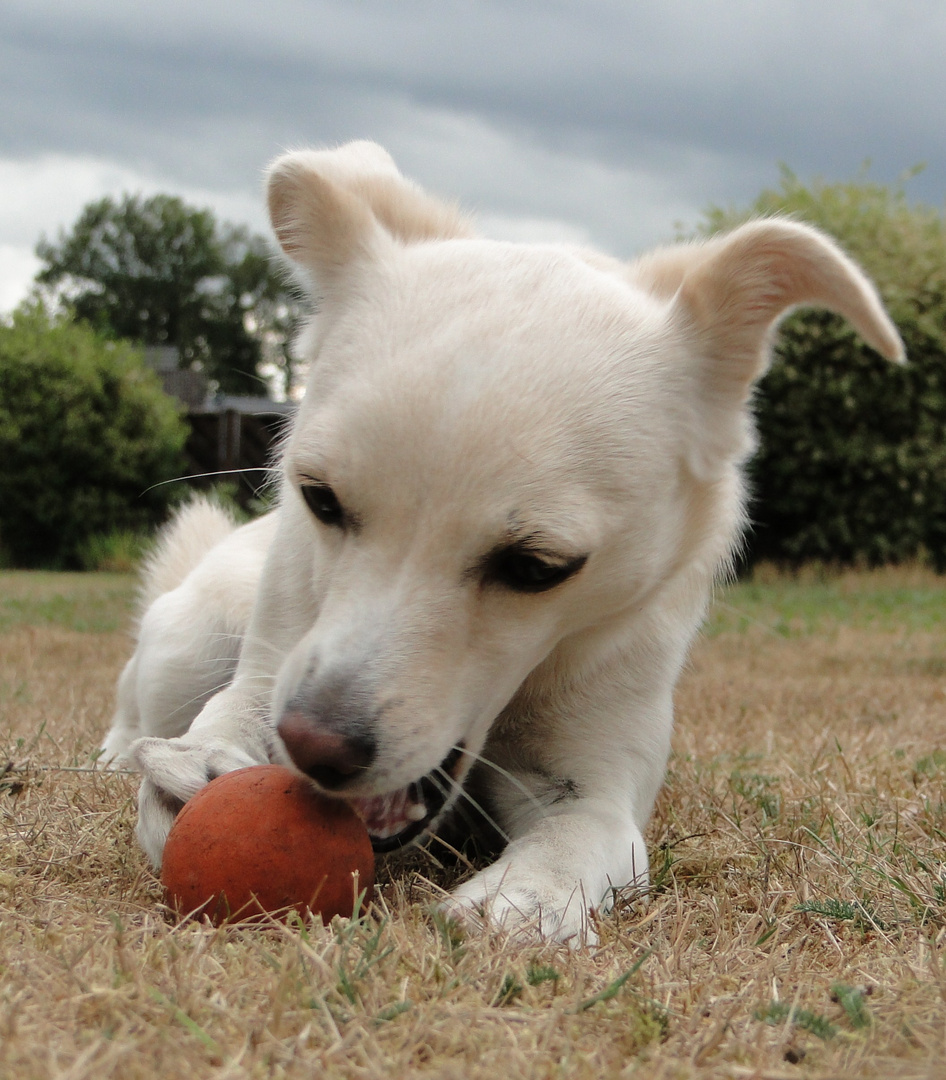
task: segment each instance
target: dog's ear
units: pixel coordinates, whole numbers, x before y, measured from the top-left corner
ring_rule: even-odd
[[[268,207],[273,230],[285,254],[296,264],[313,273],[322,288],[331,288],[348,266],[360,258],[372,255],[389,242],[411,243],[470,234],[469,226],[455,208],[433,199],[399,173],[391,157],[378,145],[360,140],[332,150],[294,152],[278,158],[269,169],[267,180]]]
[[[795,306],[825,307],[847,318],[868,344],[892,361],[904,361],[903,344],[870,281],[833,241],[811,227],[787,220],[769,219],[752,222],[702,246],[682,250],[672,271],[680,276],[674,302],[678,316],[703,359],[707,384],[745,399],[751,386],[768,368],[772,332],[780,320]]]
[[[344,187],[332,181],[319,166],[321,155],[300,153],[283,156],[269,170],[267,188],[269,214],[273,230],[284,253],[297,265],[313,273],[322,288],[331,289],[348,266],[360,257],[368,256],[377,245],[379,228],[368,205]]]
[[[694,474],[708,480],[717,477],[728,462],[745,456],[752,449],[753,439],[744,407],[754,384],[768,368],[773,334],[778,322],[795,306],[825,307],[847,318],[868,344],[892,361],[902,362],[905,357],[901,339],[869,280],[835,243],[811,227],[787,220],[771,219],[752,222],[702,245],[687,245],[657,253],[633,268],[635,281],[671,302],[671,318],[685,346],[685,354],[694,383],[693,413],[687,425],[695,437],[691,443],[690,464]]]

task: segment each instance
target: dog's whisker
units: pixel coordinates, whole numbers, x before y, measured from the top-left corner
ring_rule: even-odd
[[[278,648],[266,640],[244,634],[220,631],[207,633],[205,640],[209,642],[231,641],[237,644],[239,648],[232,650],[232,656],[213,658],[196,663],[216,662],[227,659],[236,660],[240,652],[249,644],[255,648],[268,650],[272,655],[282,658],[282,654]]]
[[[256,649],[263,649],[267,650],[273,655],[282,658],[285,654],[270,641],[244,632],[240,637],[242,647],[244,650],[247,644],[251,645]]]
[[[198,702],[223,690],[230,685],[232,681],[232,677],[204,690],[179,704],[170,715],[173,715],[186,709],[190,706]],[[245,677],[247,682],[276,682],[276,676],[259,674]]]
[[[485,808],[442,768],[438,767],[429,774],[432,783],[436,785],[442,794],[449,796],[451,792],[455,793],[457,800],[454,805],[459,810],[459,803],[465,801],[488,823],[507,844],[511,842],[511,837]],[[442,785],[437,776],[442,776],[446,783]],[[469,825],[473,823],[464,815]]]
[[[484,819],[501,836],[505,843],[509,842],[504,833],[498,829],[495,822],[481,817],[477,817],[472,807],[467,804],[466,794],[462,792],[451,808],[451,813],[457,816],[462,822],[468,836],[475,836],[483,830]],[[432,835],[442,843],[447,843],[435,831]]]
[[[530,801],[536,809],[545,812],[547,808],[543,802],[517,777],[511,772],[485,756],[470,750],[464,746],[462,751],[483,765],[489,768],[505,779]]]
[[[448,778],[447,783],[441,783],[434,774],[429,774],[428,778],[431,784],[444,796],[451,815],[458,815],[463,822],[469,835],[475,835],[482,826],[483,821],[489,824],[508,843],[506,835],[501,828],[484,809],[458,785]],[[479,819],[473,815],[474,810],[480,815]],[[451,795],[455,795],[451,803]]]
[[[266,466],[257,466],[234,469],[209,471],[183,476],[174,477],[157,483],[145,489],[142,495],[160,487],[176,483],[192,482],[196,480],[235,475],[240,476],[247,473],[262,473],[267,477],[253,491],[254,497],[264,493],[268,486],[275,485],[279,478],[281,471],[278,467]]]
[[[227,682],[220,683],[180,703],[176,708],[171,711],[169,715],[172,716],[187,710],[189,707],[201,702],[213,695],[226,688],[230,683],[229,679]]]

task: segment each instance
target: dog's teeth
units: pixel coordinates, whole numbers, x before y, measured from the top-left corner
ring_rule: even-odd
[[[406,807],[405,814],[408,820],[415,822],[422,820],[427,814],[426,806],[422,803],[414,803]]]

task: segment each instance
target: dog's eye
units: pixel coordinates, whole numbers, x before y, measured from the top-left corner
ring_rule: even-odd
[[[563,562],[555,561],[519,546],[513,545],[493,553],[485,564],[485,580],[505,587],[517,592],[538,593],[554,588],[579,571],[586,561],[586,555]]]
[[[313,515],[322,523],[328,526],[343,527],[345,523],[345,513],[332,488],[326,484],[308,482],[302,484],[301,489],[302,496]]]

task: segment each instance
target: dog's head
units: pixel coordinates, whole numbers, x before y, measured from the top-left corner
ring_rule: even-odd
[[[603,641],[616,641],[670,581],[690,574],[702,589],[730,552],[742,521],[738,467],[752,444],[745,406],[754,382],[765,368],[769,335],[787,309],[802,302],[822,304],[844,313],[871,344],[889,356],[900,356],[900,342],[867,280],[831,243],[810,228],[784,221],[759,221],[706,244],[665,249],[629,267],[586,251],[556,246],[523,246],[475,239],[463,218],[404,179],[381,148],[359,142],[334,151],[291,154],[276,161],[269,175],[269,205],[275,234],[317,299],[318,313],[304,339],[311,380],[285,451],[279,559],[291,562],[312,625],[292,649],[279,675],[275,707],[279,731],[294,763],[322,786],[356,802],[378,842],[398,843],[421,830],[443,805],[454,780],[482,748],[492,723],[531,675],[566,682],[590,671]]]

